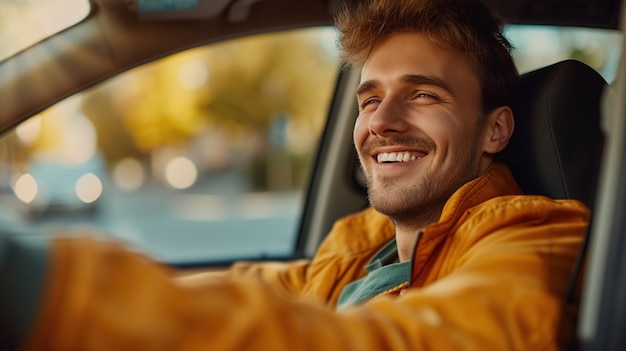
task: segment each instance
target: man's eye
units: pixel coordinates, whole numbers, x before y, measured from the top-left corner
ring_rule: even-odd
[[[414,93],[414,98],[426,99],[439,100],[438,96],[435,95],[427,92],[419,91]]]
[[[361,109],[363,109],[365,108],[369,105],[371,105],[380,103],[380,100],[376,98],[371,98],[364,100],[361,104]]]

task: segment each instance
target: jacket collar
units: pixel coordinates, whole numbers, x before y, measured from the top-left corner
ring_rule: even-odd
[[[465,211],[483,202],[495,197],[506,195],[514,195],[522,193],[507,166],[501,163],[494,163],[482,175],[467,183],[456,191],[446,203],[439,221],[428,226],[423,231],[420,241],[420,248],[436,245],[445,237],[444,233],[448,233],[459,220]],[[362,252],[369,252],[374,249],[378,249],[382,245],[394,237],[395,231],[392,221],[386,216],[369,207],[368,209],[356,215],[347,217],[335,224],[334,230],[344,233],[346,235],[332,235],[327,245],[331,242],[335,250],[339,250],[345,255],[350,255]],[[356,237],[354,231],[358,231]]]
[[[490,199],[500,196],[509,195],[518,195],[523,194],[508,167],[502,163],[494,163],[480,176],[469,182],[464,185],[455,192],[445,204],[441,215],[439,221],[426,227],[424,232],[429,232],[435,230],[442,230],[446,231],[456,224],[462,214],[467,210]]]
[[[422,285],[418,279],[422,270],[426,267],[426,263],[444,240],[452,231],[466,211],[473,207],[493,198],[506,195],[517,195],[523,193],[517,184],[507,166],[499,162],[490,166],[482,175],[467,183],[456,191],[446,203],[439,221],[430,225],[423,229],[418,240],[412,261],[412,284]]]

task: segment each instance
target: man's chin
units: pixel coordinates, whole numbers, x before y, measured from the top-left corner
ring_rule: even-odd
[[[391,191],[373,191],[375,192],[370,192],[369,197],[370,206],[377,210],[379,212],[389,216],[394,217],[410,211],[412,206],[411,203],[406,201],[406,194],[398,193]]]
[[[409,188],[397,189],[374,189],[368,193],[370,206],[382,214],[386,215],[397,224],[404,224],[409,225],[422,224],[437,221],[441,213],[447,197],[433,197],[433,196],[426,198],[423,189],[413,188]]]

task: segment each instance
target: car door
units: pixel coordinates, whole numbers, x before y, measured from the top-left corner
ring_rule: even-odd
[[[626,341],[626,336],[623,331],[626,326],[626,262],[623,257],[626,246],[626,188],[623,183],[626,172],[626,79],[626,56],[622,53],[620,57],[620,70],[604,100],[603,111],[603,123],[607,137],[607,142],[598,193],[598,201],[590,231],[589,249],[587,259],[587,269],[584,277],[580,319],[578,331],[579,349],[587,351],[604,350],[622,350]],[[622,1],[621,12],[622,33],[626,17],[626,6]]]

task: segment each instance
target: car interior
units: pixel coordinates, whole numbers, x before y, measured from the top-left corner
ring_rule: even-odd
[[[624,122],[626,94],[626,59],[621,54],[621,68],[614,81],[608,81],[595,69],[576,59],[562,59],[523,73],[513,107],[515,118],[515,133],[507,149],[499,156],[499,160],[508,164],[523,190],[529,194],[580,200],[591,209],[593,214],[587,237],[571,275],[567,302],[581,302],[577,350],[619,350],[626,341],[626,335],[620,332],[626,325],[626,261],[620,251],[626,248],[625,234],[626,188],[621,180],[626,172],[626,126]],[[196,8],[187,10],[150,9],[149,2],[138,0],[90,0],[90,11],[81,21],[0,61],[0,131],[7,133],[26,120],[74,94],[142,65],[188,49],[253,34],[276,32],[289,29],[332,25],[332,16],[345,3],[357,3],[361,0],[314,0],[297,2],[284,0],[240,0],[198,1]],[[352,142],[354,120],[358,113],[354,92],[359,80],[359,70],[342,66],[337,78],[327,116],[310,170],[292,252],[278,259],[311,257],[337,219],[365,208],[368,204],[365,183]],[[626,7],[618,0],[588,0],[573,2],[530,0],[511,2],[488,0],[489,4],[511,24],[565,26],[620,30],[626,20]],[[192,262],[177,265],[182,269],[204,269],[226,266],[234,260],[217,260],[212,262]]]
[[[519,90],[512,107],[516,122],[515,132],[507,148],[498,156],[498,160],[508,165],[526,194],[542,195],[557,199],[576,199],[593,209],[596,196],[595,186],[600,172],[604,139],[604,134],[601,128],[601,101],[608,84],[595,70],[579,61],[566,60],[523,74],[520,78]],[[320,193],[342,193],[340,203],[336,198],[321,205],[323,209],[333,205],[342,208],[332,212],[346,211],[345,215],[363,209],[367,204],[366,186],[359,168],[356,153],[347,151],[344,156],[349,160],[341,159],[336,162],[327,162],[328,167],[336,163],[353,165],[353,186],[334,188]],[[572,274],[572,289],[568,298],[574,295],[579,272],[577,267]],[[326,218],[326,227],[318,229],[321,234],[327,232],[337,218]],[[323,221],[319,218],[310,218],[311,225],[316,224],[311,230],[317,229]],[[350,133],[350,125],[346,125],[343,133]],[[329,179],[328,184],[318,185],[332,187],[333,180]],[[581,251],[581,257],[585,255],[586,244]],[[352,114],[356,115],[357,106],[353,106]],[[324,175],[320,174],[314,179],[324,179]],[[325,212],[321,209],[318,216],[323,217]]]

